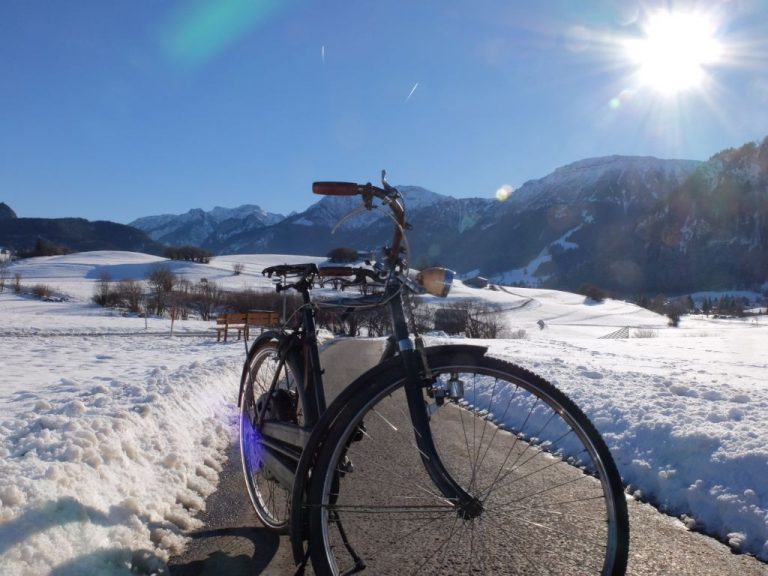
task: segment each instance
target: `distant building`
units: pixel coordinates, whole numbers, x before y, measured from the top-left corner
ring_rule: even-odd
[[[485,288],[489,286],[489,279],[479,276],[474,277],[463,280],[463,283],[467,286],[475,288]]]
[[[4,261],[8,261],[11,260],[12,254],[10,249],[5,249],[7,248],[0,247],[0,262]]]

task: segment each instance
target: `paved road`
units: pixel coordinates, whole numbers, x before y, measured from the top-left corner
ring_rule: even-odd
[[[178,576],[262,574],[266,576],[292,574],[294,569],[288,537],[278,537],[263,529],[252,511],[242,483],[237,446],[233,445],[230,452],[230,460],[223,473],[219,490],[209,498],[203,518],[206,528],[191,534],[192,540],[184,554],[170,561],[171,574]],[[711,538],[687,531],[679,521],[659,513],[651,506],[629,501],[632,535],[628,574],[641,576],[678,575],[768,576],[768,565],[747,556],[732,554],[726,546]],[[328,382],[349,382],[353,377],[377,361],[379,350],[366,341],[349,340],[336,343],[322,353]]]

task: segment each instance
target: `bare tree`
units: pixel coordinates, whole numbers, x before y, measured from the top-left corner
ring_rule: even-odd
[[[14,292],[17,294],[21,293],[21,283],[22,277],[21,273],[17,272],[14,275]]]
[[[104,270],[100,275],[95,289],[94,302],[99,305],[104,307],[109,305],[111,300],[112,292],[111,286],[112,282],[112,276]]]
[[[0,294],[4,291],[5,284],[10,275],[9,266],[9,261],[5,260],[0,261]]]
[[[152,297],[152,303],[155,314],[162,315],[168,306],[171,294],[177,281],[177,277],[168,266],[161,264],[153,267],[148,274],[148,281]]]
[[[423,299],[419,297],[415,297],[411,301],[412,306],[410,311],[411,319],[417,331],[421,333],[425,333],[435,329],[435,324],[434,309],[429,305],[425,303]]]
[[[144,292],[141,284],[135,280],[131,279],[124,279],[120,281],[117,289],[119,298],[122,304],[132,313],[140,313],[142,310],[142,303],[144,295]]]
[[[221,304],[223,293],[216,283],[203,278],[194,288],[195,294],[195,306],[203,320],[210,320],[213,313]]]
[[[379,337],[387,335],[391,332],[391,320],[389,312],[386,306],[377,306],[361,312],[361,324],[366,329],[368,337]]]

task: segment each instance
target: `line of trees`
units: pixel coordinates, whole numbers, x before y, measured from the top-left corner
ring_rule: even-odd
[[[212,257],[212,253],[199,247],[186,245],[187,246],[169,246],[164,249],[163,254],[166,258],[173,260],[196,262],[205,264],[209,263]]]
[[[667,315],[671,326],[678,326],[682,316],[688,314],[700,314],[733,317],[742,317],[746,315],[745,311],[749,305],[749,299],[726,294],[718,298],[707,297],[702,300],[699,306],[690,295],[678,298],[667,298],[663,293],[652,298],[647,296],[640,296],[636,299],[636,303],[641,306],[657,313]]]
[[[93,301],[102,306],[123,309],[131,313],[161,316],[174,312],[183,320],[194,314],[204,320],[211,320],[218,314],[224,312],[246,312],[252,310],[278,310],[289,315],[294,313],[301,304],[301,298],[292,294],[280,294],[270,291],[257,291],[248,289],[239,291],[225,291],[215,282],[204,278],[195,283],[179,277],[167,265],[162,264],[152,267],[143,282],[133,279],[123,279],[115,282],[107,272],[101,275],[95,289]]]
[[[428,304],[417,298],[412,309],[413,322],[420,333],[439,331],[452,335],[457,335],[474,338],[524,337],[519,331],[514,334],[508,333],[497,308],[486,303],[471,299],[447,302],[440,305]],[[363,335],[371,337],[385,336],[391,333],[391,319],[386,305],[352,310],[319,308],[316,318],[317,325],[334,333],[353,337]]]
[[[52,242],[38,237],[33,248],[18,251],[18,258],[22,259],[26,258],[46,256],[52,256],[65,255],[74,252],[70,247]]]

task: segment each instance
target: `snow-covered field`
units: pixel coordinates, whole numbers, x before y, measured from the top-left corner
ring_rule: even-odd
[[[5,290],[0,297],[0,574],[110,574],[151,573],[184,545],[183,532],[198,525],[195,515],[215,487],[227,444],[232,439],[234,406],[244,348],[242,342],[216,343],[212,323],[192,320],[177,322],[171,338],[169,319],[140,319],[111,314],[88,303],[103,271],[112,277],[141,279],[160,258],[132,253],[98,252],[29,260],[12,266],[27,287],[42,283],[71,298],[64,302],[43,302]],[[458,284],[451,297],[481,297],[501,305],[510,331],[525,330],[527,338],[489,341],[490,353],[529,367],[562,387],[587,413],[607,440],[630,491],[743,550],[768,561],[768,407],[767,358],[768,321],[684,318],[679,329],[667,328],[665,318],[624,302],[586,303],[580,295],[537,289],[474,290]],[[270,285],[258,272],[266,265],[308,258],[252,255],[215,258],[209,265],[169,263],[175,272],[194,282],[205,277],[231,289]],[[600,338],[628,327],[629,339]],[[242,275],[231,273],[235,263],[246,267]]]

